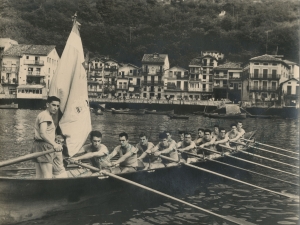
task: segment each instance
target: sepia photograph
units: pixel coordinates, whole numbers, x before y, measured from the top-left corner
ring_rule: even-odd
[[[300,225],[299,128],[300,0],[0,0],[0,225],[173,225],[177,224],[216,225]]]

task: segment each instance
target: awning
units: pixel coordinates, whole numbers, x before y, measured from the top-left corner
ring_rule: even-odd
[[[42,85],[20,85],[16,88],[19,89],[41,89],[45,87]]]
[[[132,92],[134,91],[134,87],[129,87],[129,91]]]

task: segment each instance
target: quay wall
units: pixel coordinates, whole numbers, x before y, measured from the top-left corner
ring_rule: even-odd
[[[118,101],[118,100],[109,101],[106,99],[90,99],[90,106],[94,108],[100,108],[99,104],[105,104],[105,108],[126,109],[124,108],[135,109],[162,110],[174,110],[176,114],[180,114],[191,113],[201,111],[211,112],[217,109],[221,102],[216,102],[208,101],[198,102],[172,101],[168,102],[164,101],[155,101],[151,102],[145,101],[132,101],[128,100],[124,101],[122,100]],[[254,106],[243,108],[249,113],[255,115],[275,115],[279,116],[283,118],[299,118],[299,109],[294,107],[258,107]],[[19,105],[19,109],[45,109],[46,101],[45,99],[14,99],[0,99],[0,105],[15,103]]]

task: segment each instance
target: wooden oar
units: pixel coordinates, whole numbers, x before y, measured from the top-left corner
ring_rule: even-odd
[[[242,150],[236,149],[236,151],[241,152],[245,154],[260,158],[270,161],[274,162],[288,166],[293,167],[299,169],[299,167],[291,164],[286,163],[276,160],[265,157],[255,154]],[[231,140],[231,143],[234,143],[242,145],[242,143],[236,142],[232,142]]]
[[[104,171],[92,166],[78,162],[79,161],[71,160],[69,158],[69,161],[77,165],[90,169],[90,170],[99,172],[107,176],[112,177],[116,179],[120,180],[124,182],[141,188],[160,195],[173,200],[184,204],[194,208],[215,216],[227,221],[231,222],[235,224],[239,224],[241,225],[245,224],[245,221],[241,221],[237,219],[235,220],[232,218],[215,213],[203,208],[197,206],[182,200],[166,194],[164,193],[148,187],[132,181],[106,171]],[[253,223],[249,223],[247,224],[251,224]],[[175,160],[176,162],[178,161],[176,160]]]
[[[266,168],[276,171],[290,175],[299,177],[299,175],[288,172],[278,169],[271,167],[258,163],[240,158],[230,155],[226,155],[226,157],[234,158],[235,159],[245,162],[256,165]],[[236,150],[232,148],[224,145],[220,144],[220,146],[225,148],[228,149],[235,151]],[[206,150],[208,150],[207,148]]]
[[[239,167],[226,163],[218,161],[213,159],[205,158],[205,160],[211,161],[217,163],[231,167],[235,168],[248,172],[262,176],[275,180],[286,183],[297,186],[300,186],[299,184],[297,184],[287,181],[277,178],[263,174],[250,170]],[[191,153],[183,151],[178,150],[179,152],[188,154],[189,155],[194,156],[199,158],[204,159],[204,157],[200,155],[198,155]],[[217,154],[221,155],[223,154],[216,151],[210,150]],[[225,156],[227,156],[226,154]]]
[[[300,159],[292,156],[290,156],[279,153],[268,150],[262,148],[256,147],[251,145],[251,146],[248,147],[252,148],[262,151],[278,155],[289,158],[297,160],[298,160]],[[247,144],[240,142],[231,142],[233,143],[240,144],[246,146],[247,146]]]
[[[283,196],[294,199],[299,201],[299,196],[287,193],[282,193],[274,191],[261,187],[236,179],[219,173],[209,170],[199,167],[186,163],[180,163],[182,164],[189,167],[199,170],[216,175],[230,180],[236,181],[236,182],[244,184],[252,187],[273,193],[278,195]],[[178,161],[171,158],[161,155],[159,156],[162,158],[171,161],[176,162]]]
[[[284,149],[270,145],[269,145],[255,141],[251,141],[247,139],[241,138],[243,140],[254,143],[265,146],[276,149],[280,150],[294,154],[295,154],[299,155],[299,153],[289,150]]]
[[[33,153],[18,157],[17,158],[11,159],[4,161],[0,162],[0,167],[6,166],[21,162],[30,160],[31,159],[36,158],[49,153],[53,153],[55,150],[53,149],[51,150],[40,152]]]

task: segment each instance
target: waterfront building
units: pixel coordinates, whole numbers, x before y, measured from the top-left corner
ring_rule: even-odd
[[[10,97],[16,98],[33,99],[41,99],[47,96],[50,83],[55,72],[59,61],[59,57],[57,53],[54,45],[27,45],[21,44],[19,45],[13,45],[5,51],[3,52],[2,57],[1,79],[2,93],[6,94],[8,93]]]
[[[299,80],[294,78],[292,78],[285,81],[280,84],[280,101],[281,105],[286,106],[298,106],[299,108]]]
[[[189,86],[189,77],[188,70],[178,66],[175,66],[167,70],[165,70],[164,77],[164,83],[167,84],[164,88],[164,97],[168,99],[181,100],[181,99],[188,100],[189,98],[188,88]]]
[[[216,99],[227,99],[239,101],[241,100],[242,82],[241,76],[243,71],[242,68],[241,63],[230,62],[226,62],[226,63],[220,65],[214,68],[214,73],[213,77],[214,83],[213,87],[214,97]]]
[[[136,97],[140,97],[141,77],[140,70],[139,72],[140,68],[132,64],[127,63],[129,64],[120,63],[116,83],[117,83],[115,95],[119,97],[128,98]]]
[[[265,54],[265,55],[255,57],[250,59],[248,64],[244,67],[243,71],[243,75],[245,78],[245,82],[243,82],[244,88],[242,89],[248,91],[243,91],[242,100],[247,101],[279,101],[279,84],[289,79],[289,65],[279,57],[274,56]]]
[[[102,97],[103,95],[104,89],[103,91],[103,86],[104,78],[103,80],[104,75],[103,70],[104,72],[104,65],[105,61],[100,58],[97,57],[93,58],[88,61],[87,72],[88,93],[88,96],[91,97]]]
[[[153,54],[144,54],[143,58],[142,59],[142,97],[147,98],[161,98],[164,94],[164,72],[170,68],[169,59],[167,54],[163,54],[155,53]]]
[[[197,57],[191,60],[189,64],[190,77],[189,88],[189,95],[190,95],[192,99],[198,99],[205,100],[209,99],[213,97],[213,68],[217,66],[218,62],[216,58],[208,54],[200,57]]]
[[[299,80],[300,76],[299,78],[299,65],[294,62],[287,60],[283,60],[288,66],[289,64],[289,78],[294,78]]]

